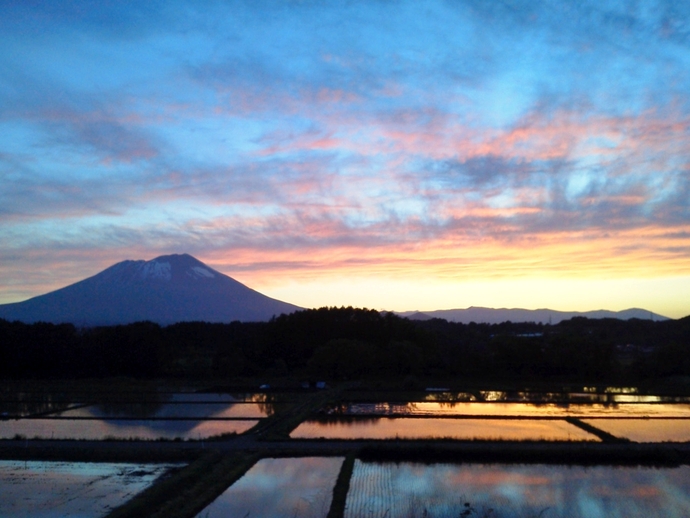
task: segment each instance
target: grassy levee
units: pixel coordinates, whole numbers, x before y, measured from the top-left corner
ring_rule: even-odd
[[[0,440],[0,459],[7,460],[32,460],[74,462],[131,462],[135,463],[186,462],[193,462],[198,459],[202,452],[192,443],[179,443],[172,441],[92,441],[70,440]]]
[[[352,473],[354,468],[354,464],[356,457],[356,453],[349,453],[346,457],[342,465],[335,485],[333,491],[333,495],[330,509],[327,518],[343,518],[346,504],[347,494],[349,490]]]
[[[625,465],[674,467],[690,463],[690,451],[667,444],[604,443],[560,443],[538,442],[480,442],[457,444],[442,441],[416,442],[407,442],[381,441],[380,445],[363,445],[357,454],[359,459],[366,461],[441,463],[499,463],[580,465],[584,466],[605,465]]]
[[[333,401],[337,401],[341,393],[341,389],[327,389],[310,395],[298,404],[288,411],[281,412],[263,420],[249,432],[251,434],[262,440],[277,441],[289,439],[289,435],[291,431],[306,419],[313,416],[318,410],[328,403]]]
[[[230,455],[223,455],[217,452],[211,452],[179,471],[171,477],[153,485],[122,506],[112,511],[106,518],[193,518],[212,502],[247,471],[260,457],[259,455],[242,453]]]

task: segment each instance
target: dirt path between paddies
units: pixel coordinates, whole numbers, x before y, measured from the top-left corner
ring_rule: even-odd
[[[544,463],[573,464],[690,464],[690,443],[621,443],[501,441],[417,440],[312,440],[300,439],[273,441],[260,440],[254,435],[233,437],[226,440],[162,441],[8,440],[0,440],[0,459],[86,461],[119,461],[158,462],[193,459],[210,451],[225,453],[240,452],[257,453],[263,456],[345,455],[354,451],[367,456],[425,459],[429,461],[461,461]]]

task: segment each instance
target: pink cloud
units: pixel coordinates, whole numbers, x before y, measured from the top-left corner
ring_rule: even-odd
[[[577,159],[592,156],[612,158],[649,151],[690,151],[690,145],[686,136],[690,126],[690,120],[676,120],[674,114],[649,112],[638,116],[583,115],[581,112],[562,110],[547,114],[537,111],[528,114],[510,128],[498,129],[464,124],[462,117],[430,108],[394,111],[383,117],[358,110],[353,113],[348,112],[346,103],[338,109],[324,111],[306,101],[292,100],[301,103],[305,114],[318,122],[321,129],[319,135],[305,135],[276,147],[268,147],[261,153],[309,151],[315,149],[337,149],[371,155],[403,153],[437,159],[453,158],[463,160],[490,155],[523,160]]]

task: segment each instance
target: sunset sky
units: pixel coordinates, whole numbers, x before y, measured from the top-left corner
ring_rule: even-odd
[[[0,303],[15,302],[76,282],[124,259],[149,259],[168,253],[187,253],[265,294],[306,307],[350,305],[389,310],[424,310],[486,306],[577,310],[643,308],[674,318],[690,314],[690,3],[669,1],[324,1],[0,1]]]

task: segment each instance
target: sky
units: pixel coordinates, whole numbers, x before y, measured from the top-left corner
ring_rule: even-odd
[[[150,259],[169,253],[187,253],[264,294],[305,307],[349,305],[388,310],[427,310],[483,306],[578,310],[642,308],[675,318],[690,314],[690,3],[672,1],[396,0],[288,1],[0,1],[0,304],[19,301],[71,284],[125,259]]]

